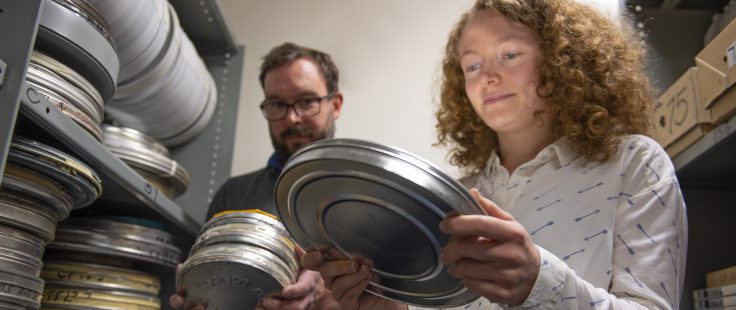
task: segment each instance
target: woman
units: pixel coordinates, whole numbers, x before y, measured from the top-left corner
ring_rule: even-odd
[[[520,306],[524,308],[564,309],[678,309],[686,258],[686,216],[684,203],[670,159],[657,143],[645,135],[651,132],[651,86],[643,70],[644,51],[629,30],[588,7],[570,0],[480,0],[463,16],[449,36],[444,60],[441,103],[437,115],[440,144],[451,145],[451,161],[465,170],[467,176],[462,180],[490,216],[464,215],[444,219],[439,228],[453,237],[440,257],[452,276],[462,278],[465,286],[483,296],[469,307],[478,308]],[[343,309],[403,309],[407,307],[363,292],[371,278],[370,263],[347,261],[322,261],[324,254],[314,250],[302,258],[303,267],[319,271]]]

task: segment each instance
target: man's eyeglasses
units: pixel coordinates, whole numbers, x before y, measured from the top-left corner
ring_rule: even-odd
[[[282,120],[287,116],[289,108],[293,107],[298,116],[305,117],[310,117],[319,114],[321,109],[321,102],[326,99],[331,99],[335,94],[334,92],[325,96],[319,97],[309,97],[296,100],[289,102],[282,100],[265,100],[260,104],[260,108],[264,117],[268,120],[273,121]]]

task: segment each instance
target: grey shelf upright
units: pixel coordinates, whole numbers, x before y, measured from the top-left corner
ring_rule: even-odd
[[[220,6],[216,0],[201,0],[197,1],[187,0],[169,0],[169,2],[175,9],[181,21],[181,25],[184,31],[194,44],[201,56],[223,56],[236,54],[238,50],[230,33],[226,22],[221,12]]]
[[[0,0],[0,50],[0,181],[1,181],[19,106],[21,88],[24,83],[29,59],[32,47],[35,40],[41,6],[41,0],[16,1],[12,0]]]

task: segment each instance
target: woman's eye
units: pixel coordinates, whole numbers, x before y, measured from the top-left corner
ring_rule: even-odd
[[[480,67],[480,65],[478,64],[472,64],[468,66],[467,66],[465,70],[466,72],[470,72],[477,71]]]
[[[518,57],[521,54],[517,52],[508,52],[510,53],[506,53],[503,55],[503,59],[508,60],[514,59]]]

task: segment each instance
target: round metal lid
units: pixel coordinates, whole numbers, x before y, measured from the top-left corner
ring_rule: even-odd
[[[451,277],[439,260],[440,251],[450,238],[439,230],[439,223],[452,211],[462,214],[484,214],[482,208],[476,204],[469,192],[458,182],[445,174],[431,164],[405,151],[365,141],[350,139],[328,139],[312,143],[299,151],[290,158],[277,182],[275,194],[279,216],[287,229],[301,246],[331,247],[349,258],[366,257],[373,261],[373,271],[376,276],[366,290],[381,297],[419,306],[448,307],[466,304],[480,296],[464,287],[461,280]]]
[[[202,249],[189,258],[184,264],[176,276],[176,286],[178,290],[186,290],[187,294],[184,309],[196,304],[206,304],[208,309],[254,309],[259,302],[269,293],[278,292],[285,286],[294,282],[297,274],[291,274],[283,263],[271,253],[260,248],[246,245],[233,246],[232,244],[217,244]]]

